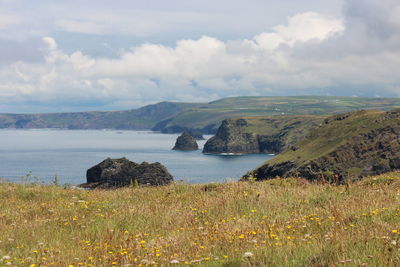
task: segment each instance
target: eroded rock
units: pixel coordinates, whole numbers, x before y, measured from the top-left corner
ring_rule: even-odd
[[[173,181],[173,177],[163,165],[157,162],[155,163],[150,163],[144,162],[140,164],[130,161],[125,158],[115,159],[107,158],[107,159],[87,170],[87,184],[82,185],[86,187],[96,188],[95,187],[107,188],[128,186],[133,184],[144,185],[149,185],[156,186],[169,184]]]
[[[177,139],[174,148],[173,146],[173,150],[186,151],[191,151],[198,150],[199,148],[195,138],[187,132],[183,132]]]

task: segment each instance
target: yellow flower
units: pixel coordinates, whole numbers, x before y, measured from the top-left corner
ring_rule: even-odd
[[[398,230],[392,230],[392,233],[398,233]]]
[[[240,239],[244,239],[246,237],[244,236],[246,235],[242,234],[237,237]]]

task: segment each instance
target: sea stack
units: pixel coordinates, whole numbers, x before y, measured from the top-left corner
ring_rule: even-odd
[[[173,150],[186,151],[191,151],[198,150],[199,148],[195,138],[187,132],[183,132],[177,139],[174,148],[173,146]]]

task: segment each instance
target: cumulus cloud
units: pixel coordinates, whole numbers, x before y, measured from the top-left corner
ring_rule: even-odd
[[[207,35],[197,39],[179,40],[174,46],[146,43],[121,51],[118,57],[94,57],[79,51],[67,53],[60,49],[54,37],[46,37],[42,39],[45,49],[43,49],[44,61],[36,63],[21,61],[0,68],[0,96],[9,103],[39,102],[45,105],[50,102],[68,106],[77,101],[84,105],[96,103],[104,108],[126,108],[164,100],[193,101],[206,101],[234,95],[275,95],[330,94],[400,96],[400,77],[397,72],[400,67],[400,27],[397,15],[400,9],[400,4],[393,0],[348,0],[342,18],[331,17],[313,12],[299,13],[289,17],[286,24],[274,27],[270,30],[256,35],[252,38],[224,41]]]
[[[288,19],[288,25],[281,25],[274,27],[274,32],[268,33],[262,33],[254,38],[261,47],[272,50],[283,44],[290,46],[294,46],[298,42],[305,42],[313,40],[320,41],[326,39],[332,35],[341,33],[344,29],[343,21],[335,18],[326,18],[319,14],[312,12],[308,12],[306,13],[298,14]]]

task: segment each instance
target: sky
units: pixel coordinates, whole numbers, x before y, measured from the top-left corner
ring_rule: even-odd
[[[168,0],[114,0],[0,0],[0,112],[19,113],[101,110],[119,110],[136,108],[161,101],[206,102],[233,96],[322,95],[382,97],[400,97],[400,0],[283,0],[279,1],[265,0]]]

